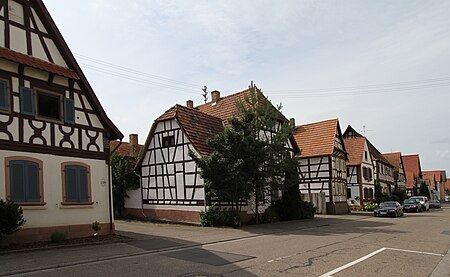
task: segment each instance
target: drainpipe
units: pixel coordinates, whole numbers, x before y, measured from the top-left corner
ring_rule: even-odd
[[[120,146],[122,142],[123,137],[121,140],[120,138],[119,144],[111,151],[110,152],[108,158],[108,191],[109,213],[109,217],[110,233],[112,233],[113,229],[113,212],[112,201],[113,203],[112,196],[112,187],[111,164],[111,157],[114,153]]]

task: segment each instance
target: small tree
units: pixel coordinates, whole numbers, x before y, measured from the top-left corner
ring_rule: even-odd
[[[111,157],[112,179],[113,192],[114,208],[115,214],[121,216],[124,208],[125,202],[125,198],[129,198],[127,192],[130,190],[134,190],[140,187],[139,181],[139,177],[135,174],[134,169],[138,158],[122,156],[114,152]]]
[[[19,230],[26,222],[23,218],[23,213],[22,208],[11,201],[7,200],[7,202],[0,198],[0,240],[13,233]]]
[[[419,189],[419,195],[422,196],[426,196],[429,200],[431,196],[430,193],[429,189],[428,187],[424,181],[423,180]]]

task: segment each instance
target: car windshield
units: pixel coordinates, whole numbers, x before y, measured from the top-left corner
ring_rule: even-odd
[[[408,199],[403,202],[409,204],[414,204],[418,202],[414,199]]]
[[[396,207],[396,203],[394,202],[384,202],[380,204],[380,208],[389,207]]]
[[[421,201],[425,200],[421,197],[416,197],[412,198],[409,199],[416,199],[417,201]]]

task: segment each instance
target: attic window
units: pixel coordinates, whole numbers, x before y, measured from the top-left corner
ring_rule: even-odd
[[[172,136],[163,137],[162,140],[162,145],[163,147],[167,147],[174,146],[175,144],[175,138],[172,134]]]
[[[61,101],[59,96],[49,94],[40,92],[38,90],[37,95],[37,106],[38,116],[55,119],[59,120],[61,117]]]
[[[368,160],[368,153],[369,152],[365,151],[365,160]]]

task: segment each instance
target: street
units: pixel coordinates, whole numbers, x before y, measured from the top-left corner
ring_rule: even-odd
[[[246,226],[241,229],[221,228],[205,228],[193,226],[149,223],[129,221],[116,221],[117,232],[135,239],[128,242],[63,248],[25,252],[0,254],[0,275],[35,276],[233,276],[430,276],[450,249],[450,205],[439,209],[417,214],[411,213],[399,218],[376,218],[368,214],[333,216],[318,216],[313,220],[274,223],[255,226]]]

